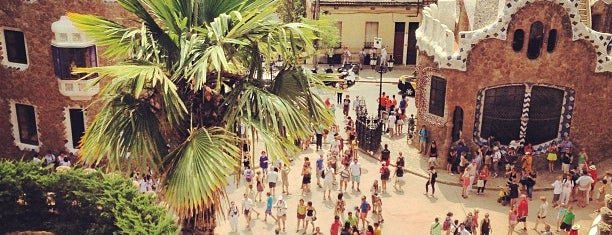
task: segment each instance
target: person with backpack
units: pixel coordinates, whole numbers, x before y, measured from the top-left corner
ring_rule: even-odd
[[[450,235],[452,231],[451,227],[453,222],[452,219],[453,214],[452,212],[448,212],[442,226],[442,230],[445,231],[446,231],[445,235]]]
[[[435,166],[430,166],[430,168],[428,172],[428,180],[426,184],[426,190],[425,195],[428,195],[429,187],[431,184],[432,192],[431,196],[433,197],[435,193],[435,185],[437,177],[437,172],[434,167]]]
[[[404,170],[403,166],[399,165],[398,165],[395,172],[395,177],[394,188],[398,190],[399,192],[403,192],[402,186],[404,185],[405,181],[403,175],[404,177]],[[398,187],[397,187],[399,184],[399,190]]]
[[[384,162],[382,162],[380,171],[381,175],[382,188],[382,192],[385,193],[386,191],[386,184],[390,177],[390,171],[386,163]]]
[[[439,222],[439,219],[440,218],[436,217],[430,227],[430,235],[441,235],[442,233],[442,226]]]
[[[237,226],[238,224],[239,210],[234,201],[231,201],[229,210],[228,211],[228,215],[232,232],[237,232],[238,230]]]

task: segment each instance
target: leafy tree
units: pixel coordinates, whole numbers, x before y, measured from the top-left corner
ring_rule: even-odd
[[[139,193],[131,180],[126,179],[119,175],[106,175],[96,171],[74,170],[51,173],[49,168],[43,168],[39,164],[19,162],[0,161],[0,225],[0,233],[4,234],[11,231],[42,230],[60,234],[177,234],[179,226],[175,222],[176,218],[170,214],[166,208],[157,204],[154,195]]]
[[[239,167],[239,143],[253,142],[254,134],[245,139],[238,138],[235,132],[243,124],[249,133],[256,133],[264,141],[271,156],[286,161],[287,156],[299,151],[293,141],[309,137],[312,133],[311,124],[331,124],[333,119],[320,98],[311,92],[311,87],[323,87],[322,82],[305,73],[297,63],[314,54],[313,41],[317,30],[314,26],[302,23],[283,23],[276,14],[278,2],[269,0],[175,0],[169,1],[147,0],[118,0],[120,5],[134,15],[135,20],[125,24],[96,16],[71,13],[68,15],[75,25],[106,49],[104,54],[119,63],[103,67],[79,68],[73,72],[90,74],[93,83],[106,82],[98,97],[99,112],[87,130],[82,140],[80,153],[87,162],[94,163],[104,162],[110,170],[149,172],[149,168],[162,176],[163,200],[183,218],[189,218],[207,211],[219,211],[226,196],[224,190],[228,175]],[[264,68],[269,68],[274,54],[282,57],[285,62],[279,72],[269,78]]]
[[[300,22],[302,18],[306,16],[306,11],[305,7],[306,3],[305,0],[281,0],[277,11],[282,21],[287,23],[292,22]]]

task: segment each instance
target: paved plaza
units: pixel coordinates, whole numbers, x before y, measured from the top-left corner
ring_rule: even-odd
[[[477,195],[471,192],[467,199],[461,198],[461,188],[456,185],[458,178],[439,168],[435,196],[424,196],[426,179],[424,177],[427,164],[425,158],[419,155],[417,148],[407,144],[405,131],[400,137],[390,138],[384,135],[382,144],[388,144],[391,152],[391,163],[396,161],[399,150],[404,153],[408,174],[403,175],[406,181],[403,193],[393,189],[392,184],[388,185],[387,193],[382,194],[384,224],[381,225],[383,234],[408,234],[429,235],[429,227],[435,217],[439,217],[442,223],[447,212],[454,212],[453,219],[465,220],[466,214],[477,208],[480,209],[479,224],[485,213],[490,214],[493,234],[507,234],[509,207],[497,203],[498,193],[497,186],[504,185],[505,179],[501,177],[489,180],[485,195]],[[284,234],[297,234],[296,206],[300,198],[312,202],[317,212],[317,219],[315,226],[320,227],[323,234],[329,234],[334,214],[334,208],[338,191],[335,184],[332,193],[332,200],[323,200],[323,188],[317,187],[315,175],[313,176],[310,195],[300,196],[301,172],[304,157],[309,157],[313,166],[319,154],[328,154],[329,144],[323,144],[323,151],[316,151],[314,144],[295,158],[291,165],[292,170],[289,175],[290,195],[282,195],[288,204],[287,228]],[[363,169],[361,179],[361,192],[351,190],[349,182],[348,192],[344,195],[347,211],[359,205],[360,197],[365,194],[370,202],[370,189],[373,181],[380,178],[378,155],[373,156],[359,151],[359,160]],[[365,97],[368,110],[372,114],[375,110],[379,87],[377,82],[380,75],[366,68],[362,73],[356,84],[343,94],[351,95],[351,102],[356,94]],[[550,202],[553,196],[549,186],[556,175],[538,175],[534,200],[529,203],[528,230],[523,233],[521,224],[517,225],[515,234],[541,234],[531,229],[534,225],[537,210],[540,203],[537,197],[546,196]],[[255,209],[262,214],[258,217],[254,213],[250,231],[246,229],[244,216],[240,215],[238,224],[239,234],[274,234],[275,224],[273,218],[264,223],[265,194],[268,190],[266,185],[262,202],[255,201]],[[585,208],[576,208],[576,223],[582,225],[581,234],[585,234],[596,214],[592,212],[601,204],[593,202]],[[410,68],[402,67],[384,75],[383,91],[398,96],[395,83],[400,74],[411,74]],[[240,208],[242,196],[245,191],[244,179],[237,183],[232,176],[227,191],[230,200],[235,201]],[[220,220],[215,233],[222,234],[231,234],[229,220]],[[547,222],[555,224],[557,210],[549,207]],[[337,106],[336,123],[341,127],[345,126],[340,106]],[[407,113],[416,113],[414,98],[410,98]],[[323,93],[321,97],[336,101],[335,93]],[[254,147],[256,158],[264,147],[263,142]],[[281,193],[281,188],[277,186],[275,200]],[[354,117],[355,113],[351,110],[350,115]],[[310,227],[307,234],[312,234]],[[396,167],[391,167],[392,173]],[[540,231],[545,226],[540,225]],[[255,166],[259,162],[255,159]],[[272,215],[276,215],[275,209]]]

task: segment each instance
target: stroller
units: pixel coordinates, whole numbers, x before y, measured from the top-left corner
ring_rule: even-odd
[[[507,187],[499,186],[500,190],[499,193],[499,197],[497,200],[497,202],[504,206],[508,205],[510,203],[511,199],[509,195],[509,188]]]

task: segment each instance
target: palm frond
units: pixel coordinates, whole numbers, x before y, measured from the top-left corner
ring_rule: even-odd
[[[239,165],[239,149],[236,145],[237,137],[232,133],[218,127],[193,130],[188,138],[170,154],[164,164],[164,177],[162,183],[165,187],[164,192],[166,201],[170,207],[183,217],[192,215],[196,212],[213,206],[216,211],[221,211],[221,200],[227,197],[224,190],[229,174]]]
[[[120,170],[130,172],[133,168],[145,173],[148,167],[152,166],[156,166],[161,163],[162,156],[167,154],[164,141],[159,129],[160,126],[157,118],[148,103],[138,99],[130,94],[124,93],[111,96],[104,97],[105,101],[91,124],[87,129],[82,139],[80,147],[80,152],[83,160],[90,164],[105,162],[110,170]]]
[[[180,98],[177,92],[177,87],[160,67],[160,66],[146,62],[138,61],[132,61],[131,64],[118,65],[101,67],[85,68],[77,68],[72,72],[79,73],[88,73],[85,78],[93,76],[98,76],[91,81],[91,85],[97,84],[104,79],[108,78],[113,79],[103,89],[103,93],[118,94],[125,92],[129,93],[133,96],[139,98],[143,97],[143,91],[147,92],[146,96],[159,97],[160,101],[160,107],[153,107],[161,110],[171,126],[175,127],[182,122],[187,110],[184,103]],[[149,94],[152,90],[155,94]]]

